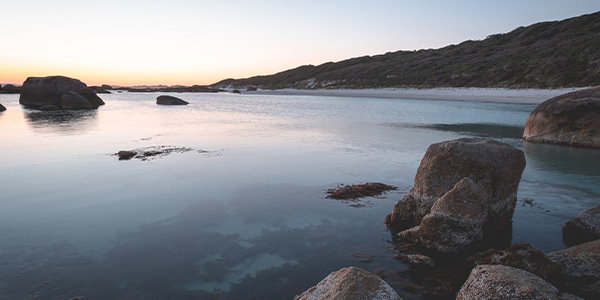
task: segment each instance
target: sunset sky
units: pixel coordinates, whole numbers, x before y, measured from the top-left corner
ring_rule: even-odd
[[[558,20],[600,11],[600,0],[526,0],[486,1],[469,0],[441,1],[357,1],[347,0],[263,1],[195,1],[191,0],[143,1],[28,0],[24,1],[4,1],[0,7],[0,83],[21,83],[29,76],[63,75],[78,78],[89,85],[110,84],[114,85],[193,84],[210,84],[226,78],[239,78],[269,74],[307,64],[315,65],[359,56],[381,54],[389,51],[437,48],[471,39],[480,40],[491,34],[507,32],[517,27],[544,21]]]

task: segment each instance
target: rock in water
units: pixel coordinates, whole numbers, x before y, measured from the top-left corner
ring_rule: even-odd
[[[0,88],[0,94],[19,94],[21,89],[21,88],[11,84],[6,84],[5,86]]]
[[[563,239],[567,245],[573,245],[595,240],[600,238],[600,204],[588,209],[587,209],[575,217],[567,221],[562,228],[563,235]]]
[[[165,95],[160,95],[162,96],[158,96],[157,99],[156,103],[159,105],[186,105],[190,103],[176,97]]]
[[[600,299],[600,239],[594,241],[585,243],[562,250],[553,252],[548,254],[549,259],[561,265],[562,269],[563,281],[568,291],[580,296],[591,299]]]
[[[396,203],[391,214],[386,217],[386,224],[393,229],[402,230],[415,226],[405,233],[399,233],[404,237],[418,242],[440,252],[451,253],[474,250],[481,241],[480,234],[492,236],[496,234],[510,231],[516,200],[518,186],[525,164],[525,158],[522,151],[501,142],[482,139],[463,138],[431,145],[427,150],[417,171],[414,186],[408,194]],[[435,203],[440,199],[444,200],[439,204]]]
[[[575,146],[596,147],[600,147],[600,86],[579,91],[569,93],[552,98],[542,103],[535,108],[529,116],[526,122],[523,138],[528,141],[571,145]]]
[[[325,300],[394,300],[401,299],[393,289],[385,282],[375,275],[359,268],[353,267],[348,267],[331,273],[324,279],[315,286],[309,289],[300,295],[294,297],[294,300],[310,300],[314,299]]]
[[[1,103],[0,106],[0,112],[6,111],[6,109]]]
[[[99,97],[97,95],[94,91],[89,88],[85,87],[76,92],[84,97],[87,101],[91,104],[92,108],[96,109],[100,106],[105,104],[103,100]]]
[[[63,109],[71,110],[86,109],[91,109],[93,108],[89,101],[81,95],[76,92],[67,92],[62,95],[61,100],[61,105]]]
[[[479,265],[473,269],[469,277],[458,293],[456,299],[461,300],[484,299],[520,299],[524,300],[535,299],[580,299],[569,294],[561,294],[557,288],[534,274],[517,268],[499,265]]]

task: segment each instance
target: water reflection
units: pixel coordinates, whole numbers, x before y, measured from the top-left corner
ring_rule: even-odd
[[[528,164],[533,160],[537,165],[538,168],[542,168],[546,171],[557,172],[568,174],[576,174],[590,176],[600,176],[600,151],[596,149],[582,148],[551,144],[535,143],[523,141],[523,150],[528,158]]]
[[[97,110],[68,110],[46,111],[42,111],[23,108],[25,118],[30,126],[36,131],[47,133],[70,134],[80,134],[94,127],[96,123]]]

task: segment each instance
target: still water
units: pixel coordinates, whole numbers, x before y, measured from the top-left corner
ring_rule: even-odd
[[[427,275],[393,258],[398,251],[382,221],[397,200],[410,190],[418,164],[431,143],[463,137],[483,137],[501,141],[524,150],[528,164],[522,176],[513,223],[513,242],[526,241],[546,252],[566,248],[561,240],[562,223],[600,200],[600,150],[525,143],[520,139],[527,116],[535,106],[471,102],[305,96],[285,96],[218,94],[175,94],[191,105],[167,107],[154,104],[158,94],[115,93],[101,96],[107,104],[94,111],[41,112],[20,107],[17,95],[0,95],[0,101],[8,110],[0,114],[0,254],[0,299],[68,299],[81,296],[91,299],[290,299],[324,278],[330,272],[351,264],[379,274],[405,299],[421,299],[426,297],[417,286],[427,285]],[[395,185],[399,189],[380,198],[370,198],[354,203],[326,199],[326,190],[341,184],[354,184],[372,181]],[[166,155],[120,162],[114,154],[120,150],[145,149],[170,146],[181,149]]]

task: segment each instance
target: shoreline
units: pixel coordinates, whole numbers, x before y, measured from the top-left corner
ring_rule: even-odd
[[[343,97],[358,97],[419,100],[435,100],[468,101],[519,104],[539,104],[553,97],[586,88],[543,89],[518,89],[492,88],[438,88],[426,89],[404,88],[383,88],[381,89],[329,89],[307,90],[293,89],[263,90],[243,92],[245,94],[272,95],[301,95],[320,96]]]

